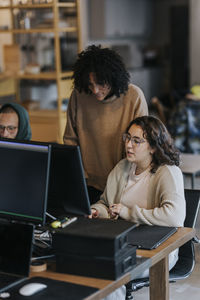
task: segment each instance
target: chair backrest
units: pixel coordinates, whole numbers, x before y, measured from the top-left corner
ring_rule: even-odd
[[[179,248],[179,258],[176,264],[172,269],[169,274],[169,277],[170,281],[178,280],[187,278],[191,273],[193,271],[195,263],[195,256],[194,245],[192,240],[190,240]],[[200,190],[185,189],[186,209],[186,216],[184,224],[184,227],[189,227],[193,228],[195,227],[199,209],[200,205]]]
[[[189,227],[194,228],[196,223],[197,217],[199,211],[200,203],[200,190],[185,189],[186,210],[186,219],[185,217],[184,227]],[[187,256],[187,259],[191,259],[191,265],[194,258],[194,246],[192,241],[189,241],[179,248],[179,260],[182,256],[185,259]]]
[[[194,228],[196,223],[197,218],[200,205],[200,190],[197,190],[185,189],[186,210],[186,216],[184,224],[184,227],[189,227]]]

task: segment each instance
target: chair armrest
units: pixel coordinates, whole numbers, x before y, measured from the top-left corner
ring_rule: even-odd
[[[192,238],[192,241],[195,243],[200,244],[200,239],[196,236]]]

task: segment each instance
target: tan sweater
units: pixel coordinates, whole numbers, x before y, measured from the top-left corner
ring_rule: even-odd
[[[102,191],[104,190],[108,174],[113,168],[123,157],[124,146],[122,140],[122,135],[131,121],[137,117],[149,114],[148,113],[148,107],[142,91],[137,86],[130,84],[127,93],[119,97],[113,96],[111,98],[101,101],[97,100],[94,95],[88,95],[84,93],[80,93],[76,90],[73,91],[69,102],[67,113],[67,122],[64,137],[64,143],[71,145],[80,145],[84,168],[87,180],[87,184],[92,186]]]
[[[186,210],[185,204],[184,189],[183,178],[181,170],[176,166],[163,165],[159,167],[155,174],[151,174],[151,175],[148,187],[147,202],[147,208],[143,208],[138,205],[133,203],[132,207],[123,207],[120,213],[120,217],[129,221],[141,224],[164,226],[175,226],[179,227],[183,226]],[[108,207],[115,203],[120,203],[121,201],[123,192],[127,183],[132,164],[126,159],[122,159],[116,166],[109,175],[105,191],[98,202],[91,206],[99,211],[100,215],[98,216],[105,218],[109,218]]]

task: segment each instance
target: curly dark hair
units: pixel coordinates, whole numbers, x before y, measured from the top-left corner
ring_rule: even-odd
[[[85,49],[85,50],[78,54],[78,57],[73,67],[73,74],[72,79],[74,79],[74,87],[80,92],[84,91],[86,94],[90,94],[91,92],[89,88],[89,75],[92,71],[95,75],[98,84],[102,85],[107,84],[111,87],[112,94],[118,97],[123,94],[128,90],[128,86],[130,79],[130,75],[126,69],[122,59],[120,55],[114,51],[108,48],[101,48],[101,45],[98,46],[92,45]]]
[[[179,166],[180,162],[180,151],[175,147],[174,142],[167,129],[163,123],[157,118],[153,116],[143,116],[135,119],[130,123],[126,131],[127,133],[133,124],[134,124],[142,128],[143,132],[143,136],[148,142],[151,147],[155,150],[152,157],[151,169],[151,173],[155,173],[159,166],[167,164],[168,165],[174,165]]]

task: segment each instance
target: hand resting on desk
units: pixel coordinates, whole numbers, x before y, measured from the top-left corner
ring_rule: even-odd
[[[116,219],[120,213],[121,210],[123,206],[121,203],[117,203],[119,204],[114,204],[110,206],[108,210],[110,218],[111,219]],[[99,211],[97,209],[93,208],[91,210],[92,214],[87,217],[90,218],[98,218],[99,216]]]
[[[97,209],[92,208],[91,211],[91,215],[88,215],[88,218],[92,219],[93,218],[98,218],[99,217],[99,213]]]

